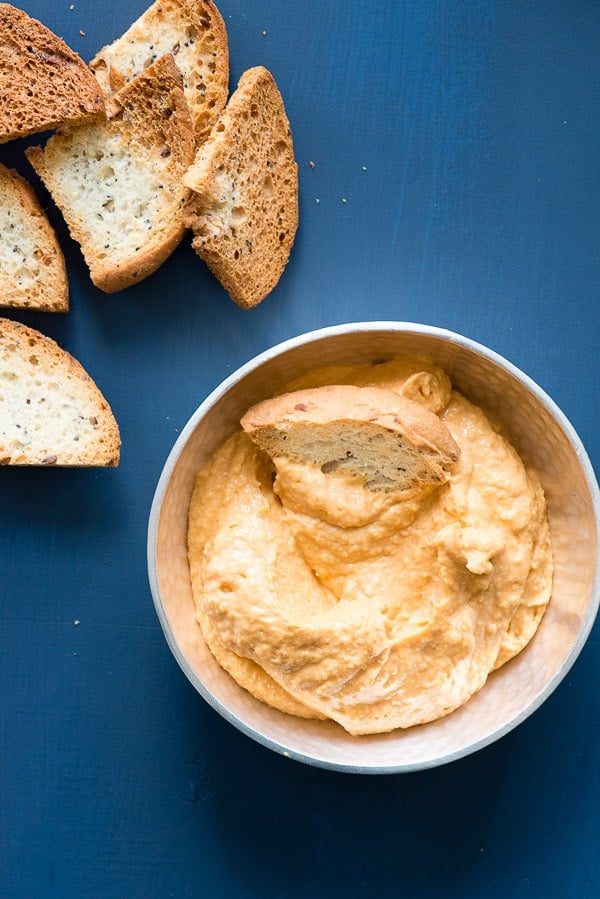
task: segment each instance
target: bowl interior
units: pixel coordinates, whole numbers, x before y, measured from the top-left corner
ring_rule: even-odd
[[[583,448],[568,422],[539,388],[493,353],[457,335],[422,325],[343,326],[307,335],[269,351],[231,377],[202,404],[183,431],[168,460],[156,492],[149,529],[149,567],[151,584],[159,617],[172,651],[192,683],[214,708],[244,732],[277,751],[309,763],[350,771],[410,771],[451,761],[498,738],[530,714],[554,689],[579,653],[593,623],[598,604],[598,488]],[[219,667],[205,645],[195,620],[187,556],[187,513],[195,474],[212,452],[239,426],[239,419],[251,404],[268,397],[298,375],[329,363],[373,362],[408,353],[428,353],[448,372],[454,387],[507,423],[510,438],[522,457],[536,469],[545,489],[555,566],[552,600],[533,641],[520,655],[489,677],[488,684],[461,709],[436,722],[384,735],[350,737],[335,723],[300,720],[267,707],[243,690]]]

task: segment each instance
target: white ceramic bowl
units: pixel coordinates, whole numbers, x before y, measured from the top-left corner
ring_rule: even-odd
[[[412,771],[451,762],[497,740],[529,716],[549,696],[569,670],[581,650],[595,620],[600,596],[599,536],[600,532],[600,494],[592,468],[578,435],[551,399],[529,378],[498,354],[456,333],[419,324],[387,322],[345,324],[305,334],[267,350],[233,373],[202,403],[186,425],[170,453],[156,489],[149,522],[148,557],[150,582],[158,616],[173,654],[192,684],[214,709],[243,732],[273,750],[302,762],[343,771],[377,773]],[[239,425],[239,418],[249,407],[307,371],[329,363],[371,362],[414,352],[429,354],[447,371],[455,387],[499,416],[520,454],[535,467],[545,488],[555,567],[552,601],[533,640],[521,654],[490,676],[486,686],[462,708],[436,722],[382,735],[352,737],[335,723],[304,720],[283,714],[254,699],[220,668],[205,645],[195,619],[188,564],[186,539],[188,507],[195,474],[206,459]]]

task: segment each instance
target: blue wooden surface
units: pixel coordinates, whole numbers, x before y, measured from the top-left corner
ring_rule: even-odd
[[[123,431],[122,463],[116,471],[2,470],[0,474],[0,896],[14,899],[112,897],[419,897],[588,899],[600,891],[600,649],[598,624],[569,676],[540,710],[501,742],[447,767],[411,775],[360,777],[312,769],[276,756],[228,726],[195,694],[168,651],[154,612],[146,575],[145,536],[154,485],[170,447],[189,415],[220,380],[261,349],[306,330],[350,320],[387,319],[419,321],[456,329],[506,355],[550,392],[578,430],[597,469],[600,465],[598,400],[600,6],[592,0],[221,0],[230,40],[232,86],[248,65],[268,65],[280,85],[291,121],[301,180],[301,225],[290,263],[275,293],[251,313],[237,309],[186,244],[158,272],[138,287],[110,297],[95,290],[55,208],[49,208],[67,255],[73,306],[67,316],[4,312],[53,336],[86,365],[111,403]],[[24,5],[88,60],[145,9],[146,0],[28,0]],[[0,159],[33,177],[18,143],[0,147]]]

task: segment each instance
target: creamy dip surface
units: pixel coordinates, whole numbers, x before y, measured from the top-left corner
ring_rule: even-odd
[[[534,635],[551,595],[552,559],[543,493],[538,480],[481,410],[451,388],[448,377],[426,357],[411,356],[373,365],[327,367],[287,386],[286,391],[329,384],[385,387],[422,404],[441,417],[461,451],[446,485],[378,493],[311,465],[267,457],[240,431],[229,438],[198,474],[190,506],[188,546],[197,617],[204,639],[218,662],[239,684],[261,700],[285,712],[305,717],[333,719],[354,735],[383,732],[429,722],[454,711],[484,686],[489,673],[519,653]]]

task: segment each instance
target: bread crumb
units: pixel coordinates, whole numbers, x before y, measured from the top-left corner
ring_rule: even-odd
[[[262,31],[262,36],[266,36],[267,35],[267,31],[265,30]]]
[[[347,200],[344,196],[342,199],[342,203],[347,203]]]
[[[73,621],[74,626],[79,626],[81,622],[79,622],[81,621],[77,619]]]
[[[315,200],[316,204],[319,204],[320,202],[320,198],[316,198]]]
[[[362,166],[362,171],[367,171],[367,166],[363,165]]]
[[[79,33],[81,36],[85,36],[86,35],[85,31],[81,30],[80,29]]]
[[[309,166],[311,169],[315,167],[315,164],[313,160],[310,160],[309,162]]]

